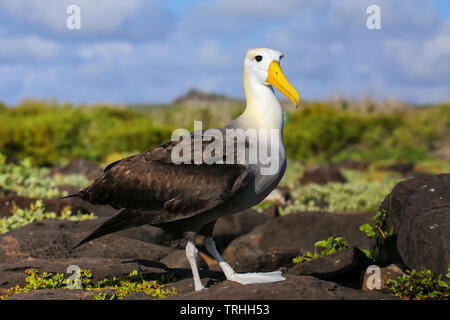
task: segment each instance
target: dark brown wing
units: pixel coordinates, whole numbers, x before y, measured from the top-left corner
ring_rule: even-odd
[[[106,167],[104,175],[100,177],[90,186],[79,194],[81,198],[94,204],[108,204],[116,208],[123,208],[133,211],[144,212],[149,222],[159,223],[172,221],[187,218],[206,211],[223,204],[235,193],[245,186],[249,173],[248,166],[243,164],[209,164],[205,163],[211,156],[204,158],[202,164],[174,164],[171,157],[172,150],[180,143],[187,140],[186,138],[170,142],[144,153],[138,154],[113,163]],[[212,154],[212,156],[221,159],[225,162],[226,154],[224,139],[216,139],[215,142],[223,146],[222,152]],[[200,135],[200,145],[203,151],[209,145],[210,141],[202,141]],[[194,155],[194,142],[188,150]],[[234,154],[237,148],[233,148]],[[193,137],[192,132],[189,137]]]

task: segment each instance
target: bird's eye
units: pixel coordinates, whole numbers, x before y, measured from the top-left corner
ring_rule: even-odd
[[[255,60],[258,62],[262,61],[263,57],[261,55],[257,55],[256,57],[255,55]]]

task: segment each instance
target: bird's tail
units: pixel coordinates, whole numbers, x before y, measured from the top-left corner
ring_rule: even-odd
[[[99,227],[83,240],[72,249],[74,249],[89,241],[90,241],[108,234],[112,233],[129,228],[138,226],[142,225],[146,223],[141,212],[131,211],[125,209],[115,216],[106,221]]]

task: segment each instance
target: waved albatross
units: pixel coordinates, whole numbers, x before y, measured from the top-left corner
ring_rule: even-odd
[[[265,48],[256,48],[248,51],[244,60],[244,86],[247,104],[245,110],[239,117],[223,128],[192,132],[146,152],[128,157],[110,164],[105,168],[104,174],[96,179],[89,187],[70,197],[76,196],[95,205],[109,205],[122,211],[105,222],[75,247],[102,236],[121,230],[146,224],[161,228],[185,245],[186,255],[191,267],[196,291],[203,289],[196,263],[197,250],[194,244],[197,235],[204,235],[206,249],[219,263],[227,279],[243,284],[256,283],[269,283],[285,280],[280,271],[264,273],[236,273],[218,252],[212,237],[214,225],[219,217],[247,209],[262,201],[279,183],[284,174],[286,166],[286,155],[283,143],[283,110],[274,94],[273,87],[281,91],[298,107],[300,100],[299,94],[287,81],[278,63],[283,56],[281,52]],[[268,150],[267,157],[261,157]]]

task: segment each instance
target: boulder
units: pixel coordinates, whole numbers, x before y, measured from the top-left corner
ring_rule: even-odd
[[[371,240],[359,230],[359,226],[367,222],[373,217],[374,213],[370,212],[355,214],[343,214],[319,212],[300,212],[268,220],[265,224],[257,227],[251,232],[232,241],[224,251],[223,256],[230,264],[242,272],[260,271],[278,267],[289,262],[294,257],[305,253],[309,251],[314,252],[314,245],[317,241],[327,239],[332,235],[345,237],[349,245],[364,248],[370,248]],[[267,262],[267,268],[262,265]]]
[[[353,159],[345,159],[334,164],[334,166],[338,168],[339,169],[361,170],[365,170],[368,168],[369,164],[368,162],[352,160]]]
[[[410,162],[398,162],[400,163],[396,163],[388,165],[380,165],[376,167],[379,170],[397,172],[403,175],[407,175],[413,172],[414,170],[414,163]]]
[[[333,281],[341,285],[354,288],[360,288],[361,275],[371,263],[371,262],[362,251],[355,247],[351,247],[337,252],[330,255],[324,256],[302,263],[296,265],[288,271],[290,274],[301,275],[310,275],[324,280]]]
[[[287,187],[276,187],[264,200],[264,201],[268,201],[278,206],[282,206],[283,207],[293,202],[293,199]]]
[[[343,183],[347,182],[346,178],[342,175],[338,167],[331,165],[320,165],[316,165],[310,166],[305,169],[303,176],[300,180],[302,185],[306,185],[312,183],[321,184],[325,184],[329,182],[336,182]]]
[[[277,205],[271,205],[263,211],[263,213],[266,217],[270,219],[275,218],[280,216],[279,209]]]
[[[387,279],[391,279],[395,280],[404,273],[400,267],[395,264],[388,265],[390,266],[380,268],[379,279],[378,284],[375,277],[370,276],[374,276],[374,272],[377,272],[372,268],[368,268],[364,273],[364,274],[361,286],[361,290],[366,291],[376,291],[381,292],[390,293],[390,291],[386,284]]]
[[[141,226],[135,227],[119,231],[114,234],[121,237],[133,239],[164,246],[171,246],[171,235],[159,228],[149,225],[143,225]],[[96,228],[89,230],[92,231]],[[97,226],[101,224],[99,223]]]
[[[217,248],[220,250],[224,248],[234,239],[238,237],[246,234],[253,230],[256,227],[265,223],[268,219],[265,215],[258,212],[252,209],[249,209],[235,214],[224,216],[218,219],[214,228],[213,237],[216,243]]]
[[[159,261],[164,264],[169,268],[171,268],[190,269],[190,265],[186,257],[186,253],[185,250],[177,250],[160,259],[162,260]],[[197,265],[199,269],[208,269],[208,265],[207,264],[200,254],[198,255],[197,256]]]
[[[27,257],[48,259],[65,258],[109,258],[142,259],[157,261],[174,251],[172,248],[111,234],[89,242],[74,250],[73,247],[99,225],[97,220],[81,221],[44,220],[32,223],[0,235],[0,262],[10,261],[19,258],[27,258]]]
[[[275,283],[263,284],[255,284],[241,285],[235,282],[225,281],[211,287],[207,290],[203,290],[199,292],[190,292],[169,297],[166,299],[173,300],[398,300],[395,296],[385,294],[376,292],[366,292],[350,288],[343,287],[333,282],[321,280],[317,278],[309,276],[298,276],[287,273],[285,281]]]
[[[395,233],[393,237],[391,252],[391,262],[403,264],[410,268],[418,270],[425,267],[442,274],[446,274],[450,256],[450,173],[430,176],[422,176],[404,181],[397,184],[392,191],[384,200],[380,208],[388,213],[387,225],[388,229],[395,227]]]
[[[292,258],[299,255],[299,251],[294,249],[280,249],[267,251],[265,252],[258,248],[255,249],[247,247],[244,245],[238,247],[234,255],[225,254],[225,259],[232,267],[237,272],[270,272],[292,264]]]

